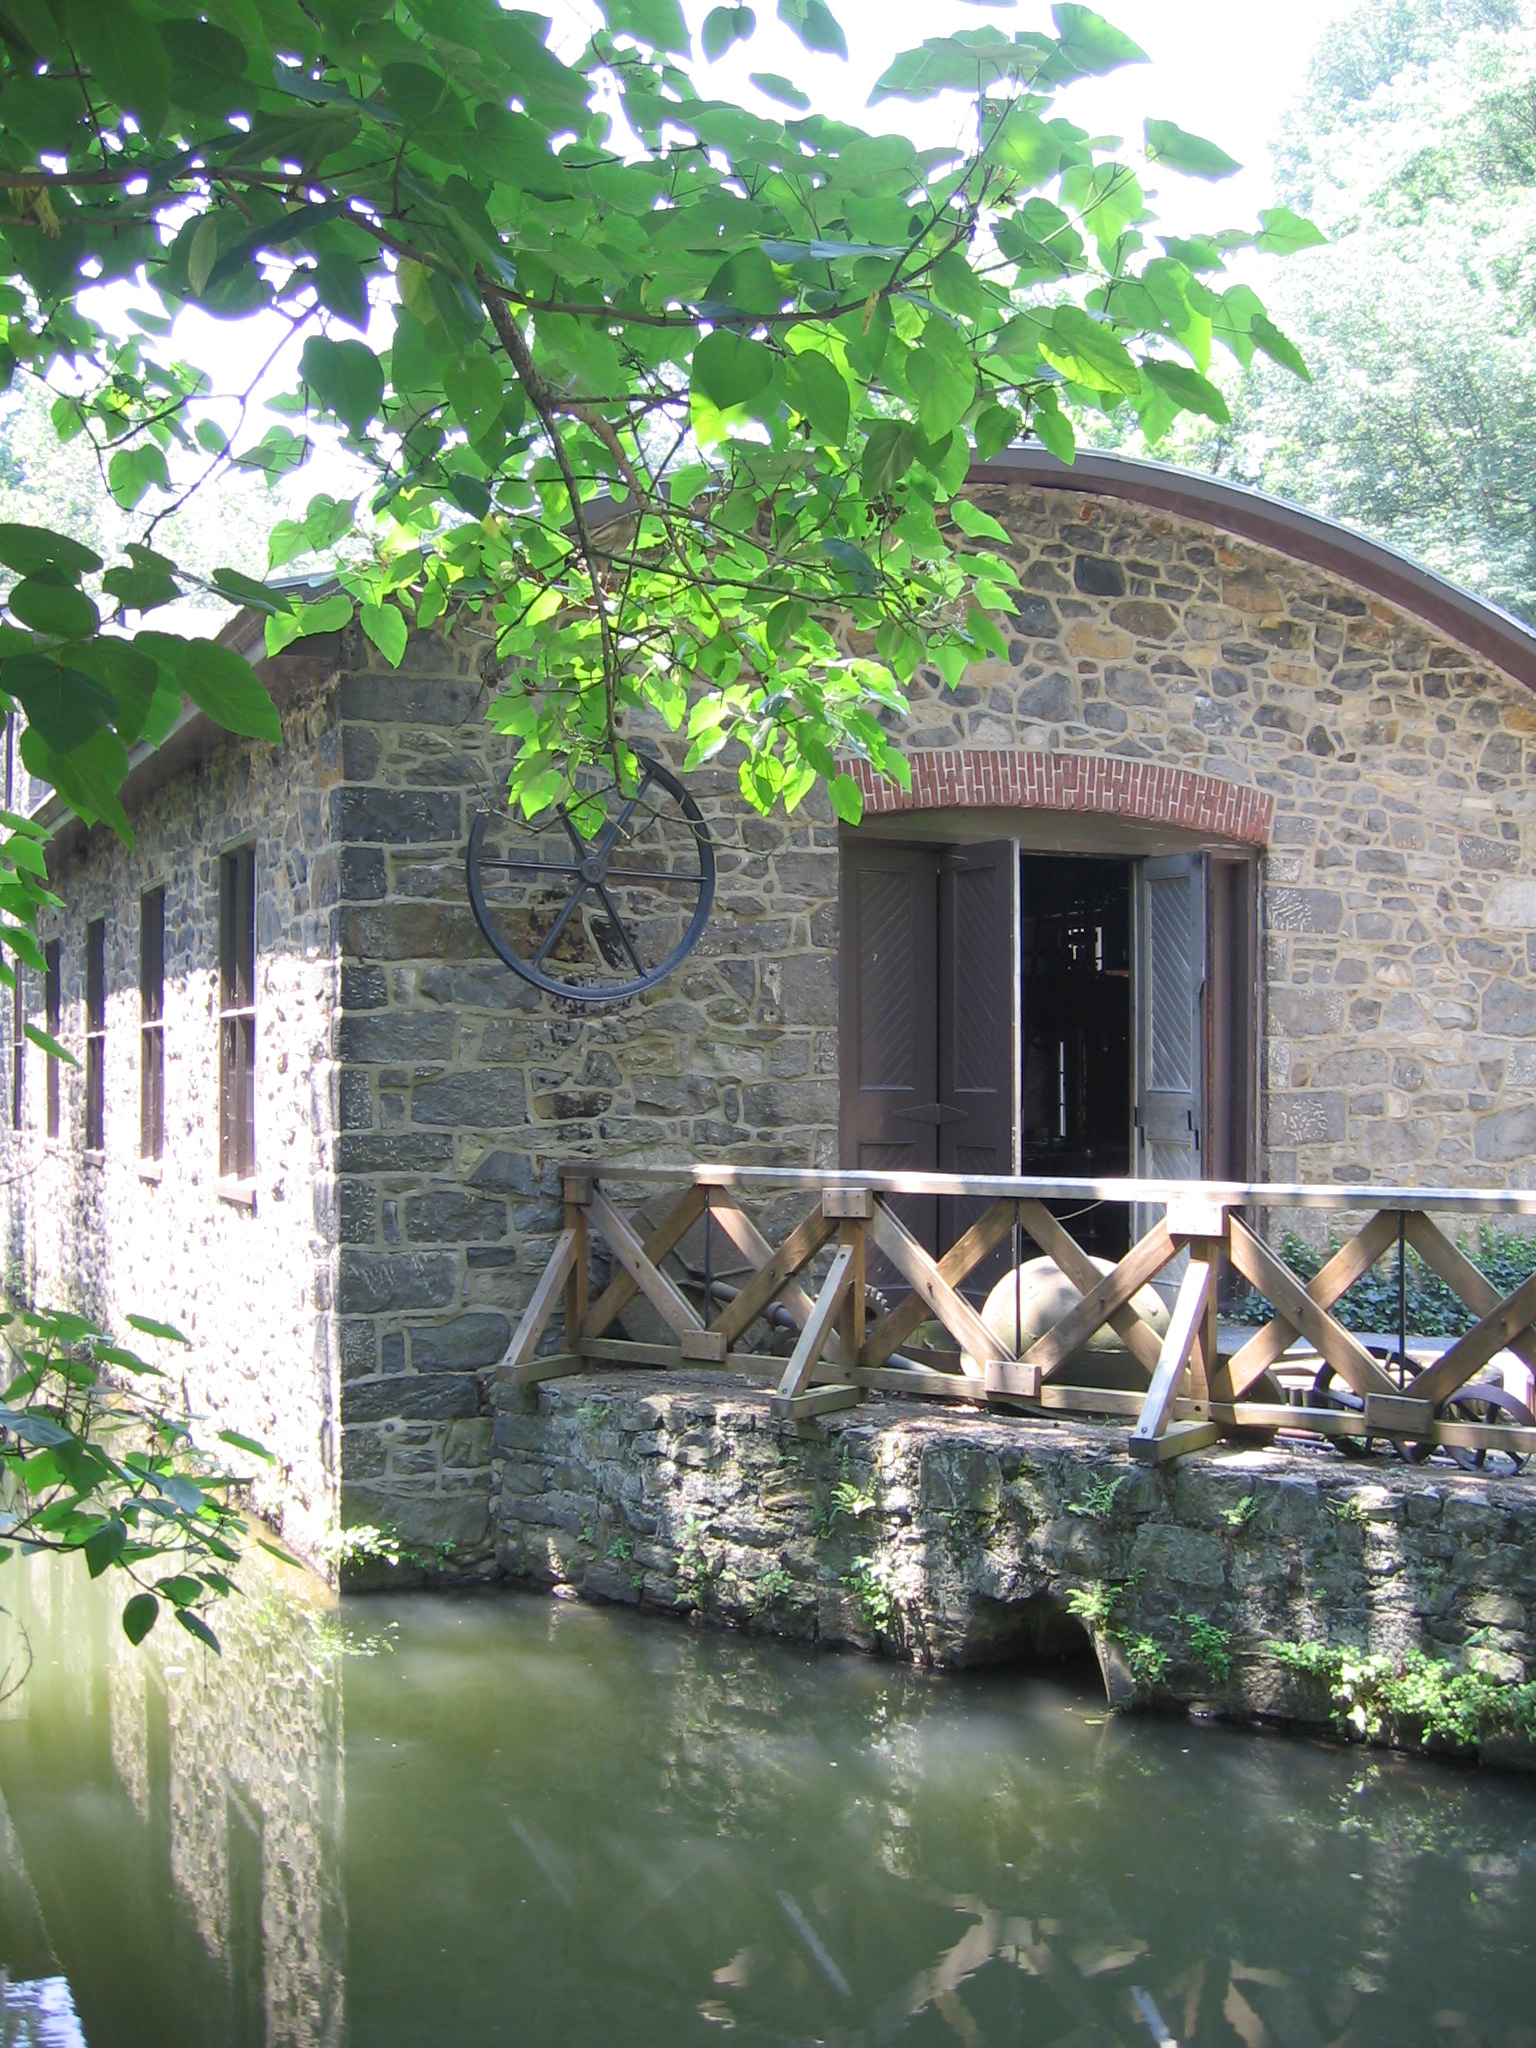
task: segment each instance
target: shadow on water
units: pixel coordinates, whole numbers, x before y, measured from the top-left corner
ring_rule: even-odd
[[[8,1976],[0,2042],[102,2048],[520,2043],[665,2045],[735,2033],[751,2043],[1129,2044],[1536,2048],[1536,1785],[1310,1745],[1108,1717],[1093,1667],[944,1678],[513,1595],[375,1599],[335,1613],[264,1574],[229,1624],[223,1661],[175,1638],[149,1658],[123,1641],[100,1588],[33,1568],[16,1605],[37,1657],[29,1686],[0,1712],[0,1957]],[[72,2005],[74,2020],[36,2018],[44,1997]]]

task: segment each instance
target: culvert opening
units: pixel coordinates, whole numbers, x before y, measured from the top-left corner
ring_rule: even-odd
[[[1103,1675],[1091,1635],[1083,1621],[1072,1613],[1064,1601],[1040,1592],[1023,1601],[982,1601],[973,1611],[976,1623],[968,1647],[973,1664],[1045,1672],[1105,1690]]]

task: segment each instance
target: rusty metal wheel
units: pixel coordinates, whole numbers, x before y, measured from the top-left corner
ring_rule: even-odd
[[[561,809],[534,827],[487,808],[476,813],[466,852],[466,884],[476,920],[495,953],[517,976],[549,994],[583,1005],[613,1002],[643,994],[671,974],[698,942],[710,915],[715,889],[715,856],[709,832],[692,796],[664,764],[636,749],[641,774],[633,792],[595,792],[591,802],[606,801],[605,822],[588,837],[581,805]]]
[[[1536,1419],[1526,1405],[1495,1383],[1479,1383],[1465,1387],[1444,1404],[1440,1413],[1445,1421],[1526,1427],[1536,1427]],[[1516,1473],[1522,1471],[1528,1461],[1528,1454],[1512,1451],[1452,1447],[1452,1456],[1466,1470],[1483,1470],[1490,1455],[1508,1457]]]

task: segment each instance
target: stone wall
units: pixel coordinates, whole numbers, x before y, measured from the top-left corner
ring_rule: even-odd
[[[621,1372],[498,1390],[496,1519],[501,1570],[513,1581],[828,1646],[847,1646],[948,1669],[1065,1652],[1084,1629],[1068,1607],[1075,1594],[1100,1604],[1090,1632],[1112,1703],[1200,1707],[1226,1716],[1320,1723],[1329,1719],[1327,1691],[1277,1660],[1270,1643],[1312,1641],[1390,1653],[1458,1654],[1491,1677],[1520,1684],[1536,1672],[1536,1481],[1378,1460],[1352,1467],[1335,1452],[1220,1448],[1157,1469],[1126,1464],[1123,1428],[978,1414],[878,1398],[817,1426],[774,1421],[766,1390],[743,1379]],[[1199,1653],[1190,1617],[1224,1631],[1230,1670],[1219,1677]],[[1168,1660],[1156,1682],[1137,1681],[1136,1638],[1147,1638]]]
[[[689,777],[715,838],[719,875],[715,917],[680,972],[641,1001],[593,1011],[547,999],[514,977],[484,945],[466,899],[463,850],[479,792],[504,790],[504,754],[485,724],[474,642],[413,641],[403,671],[346,674],[340,687],[345,782],[334,798],[340,861],[342,961],[339,1306],[347,1520],[392,1526],[419,1555],[490,1570],[491,1421],[481,1373],[498,1362],[560,1226],[556,1164],[574,1156],[738,1157],[758,1162],[836,1164],[836,834],[823,810],[767,821],[744,815],[732,772]]]
[[[337,1396],[332,1305],[334,1254],[332,1018],[336,1002],[336,864],[327,794],[340,769],[333,691],[312,690],[284,712],[284,746],[224,745],[136,810],[131,849],[99,829],[57,863],[54,884],[69,910],[41,927],[61,942],[62,1042],[82,1064],[60,1070],[60,1137],[45,1137],[45,1056],[34,1046],[25,1053],[23,1129],[17,1133],[0,1105],[6,1282],[40,1300],[85,1311],[127,1341],[129,1312],[175,1325],[191,1340],[188,1348],[148,1344],[196,1413],[263,1442],[279,1460],[276,1471],[253,1467],[258,1493],[295,1543],[311,1545],[335,1518]],[[256,1174],[253,1186],[233,1188],[219,1177],[219,853],[247,841],[257,847]],[[165,1156],[154,1166],[140,1159],[140,894],[162,884],[165,889]],[[86,924],[98,916],[106,922],[105,1145],[99,1157],[85,1154],[84,1000]],[[23,977],[29,1021],[44,1024],[42,979]],[[14,1051],[3,1050],[8,1097]]]

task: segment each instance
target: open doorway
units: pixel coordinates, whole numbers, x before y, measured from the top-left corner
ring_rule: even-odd
[[[851,837],[843,846],[840,1029],[841,1160],[854,1169],[1084,1179],[1251,1178],[1256,1000],[1255,867],[1247,856],[1219,852],[1025,853],[1013,839],[939,847]],[[1154,1219],[1117,1203],[1061,1204],[1084,1248],[1114,1258]],[[985,1199],[970,1203],[904,1196],[898,1205],[910,1230],[937,1253],[969,1224]],[[1005,1255],[1001,1249],[966,1287],[981,1292]]]
[[[1024,1174],[1051,1178],[1120,1179],[1132,1171],[1132,863],[1127,860],[1025,854],[1021,856],[1021,1167]],[[1074,1220],[1074,1232],[1086,1250],[1115,1258],[1127,1248],[1129,1223],[1125,1205],[1099,1205]]]

